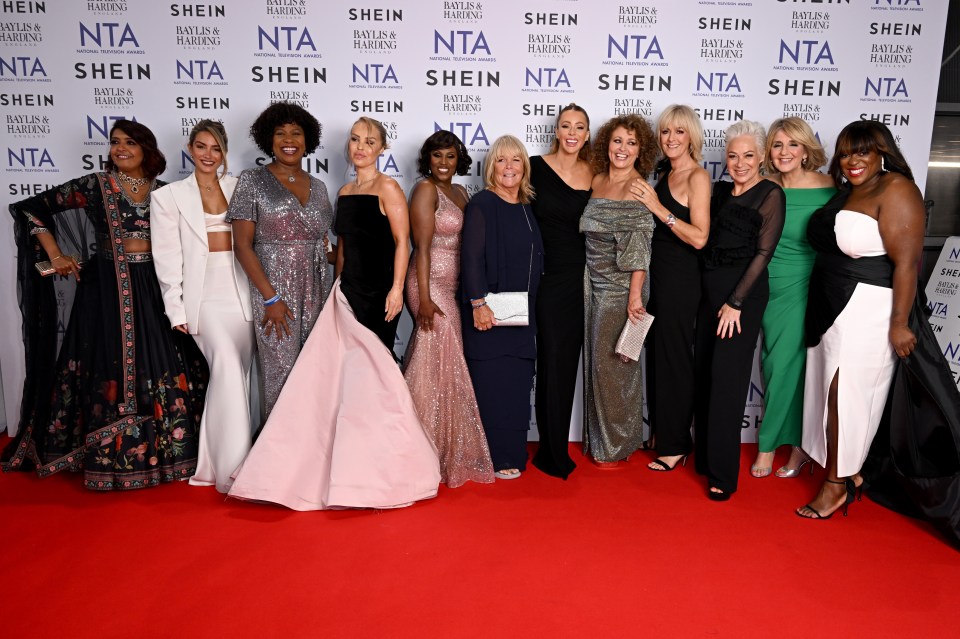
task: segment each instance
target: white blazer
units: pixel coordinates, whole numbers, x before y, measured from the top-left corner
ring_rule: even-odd
[[[185,324],[191,334],[196,334],[199,321],[199,313],[209,249],[202,202],[195,172],[186,178],[153,191],[151,195],[151,228],[152,250],[156,272],[162,292],[166,314],[172,327]],[[234,260],[235,279],[245,320],[252,321],[251,300],[247,276],[238,262]],[[220,186],[229,203],[238,179],[228,175],[220,178]]]

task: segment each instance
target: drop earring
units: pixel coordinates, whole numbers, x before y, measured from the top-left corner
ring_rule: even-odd
[[[885,156],[881,155],[881,172],[885,173],[887,170],[885,164]]]

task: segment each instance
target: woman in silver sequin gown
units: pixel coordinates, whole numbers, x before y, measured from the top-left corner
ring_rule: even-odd
[[[651,172],[657,151],[655,136],[643,118],[632,114],[617,117],[604,124],[597,136],[593,163],[596,174],[592,184],[592,194],[581,219],[580,230],[585,234],[587,269],[585,276],[585,295],[584,450],[599,467],[614,467],[642,445],[643,379],[639,362],[625,360],[615,353],[615,345],[626,320],[637,322],[645,312],[646,295],[643,289],[649,264],[654,223],[651,212],[631,194],[630,186]]]
[[[232,221],[236,256],[250,280],[262,389],[263,420],[269,415],[284,383],[321,310],[331,285],[325,250],[326,237],[333,220],[333,212],[325,184],[301,169],[302,158],[319,146],[321,127],[315,118],[299,106],[281,102],[272,105],[261,113],[251,127],[250,134],[260,149],[274,158],[268,165],[242,172],[226,217]],[[281,299],[268,305],[263,304],[278,295]]]

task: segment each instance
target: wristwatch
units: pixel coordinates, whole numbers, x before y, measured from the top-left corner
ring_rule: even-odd
[[[671,213],[666,217],[665,223],[669,228],[673,228],[677,221],[677,219],[675,215]]]

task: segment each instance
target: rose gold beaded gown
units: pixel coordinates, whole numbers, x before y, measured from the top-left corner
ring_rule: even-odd
[[[457,487],[468,481],[487,483],[494,481],[493,468],[474,393],[463,354],[459,305],[456,297],[459,275],[460,253],[460,235],[463,223],[463,211],[438,189],[438,208],[436,212],[434,236],[430,248],[430,291],[432,299],[445,315],[435,314],[432,332],[416,329],[412,335],[405,358],[405,377],[424,428],[439,453],[442,480],[449,488]],[[415,318],[419,308],[419,290],[415,256],[410,262],[405,287],[408,305]]]

